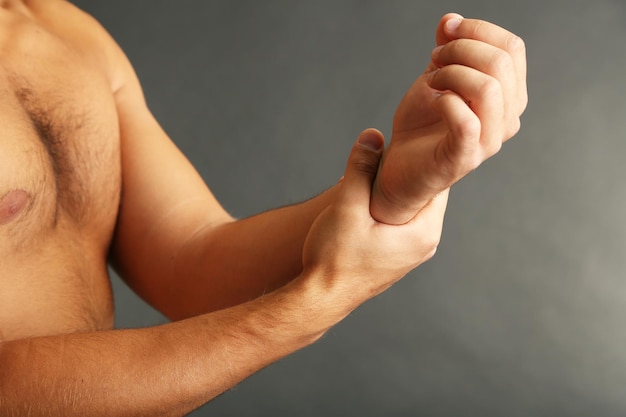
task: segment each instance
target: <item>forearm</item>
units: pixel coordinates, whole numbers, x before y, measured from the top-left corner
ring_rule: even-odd
[[[164,299],[162,308],[171,318],[178,319],[192,316],[242,303],[277,289],[295,278],[302,271],[302,247],[311,225],[321,211],[325,209],[337,191],[334,187],[319,195],[302,203],[273,210],[248,218],[205,229],[195,235],[177,254],[172,275],[177,280]]]
[[[309,291],[292,284],[289,288],[243,305],[187,320],[147,329],[109,331],[37,338],[0,343],[0,416],[101,416],[181,416],[208,401],[270,363],[317,340],[326,329],[340,318],[327,314],[325,319],[318,314]]]

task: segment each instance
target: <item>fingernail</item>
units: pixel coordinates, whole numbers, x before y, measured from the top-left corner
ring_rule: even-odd
[[[449,20],[448,20],[445,25],[447,31],[450,32],[454,32],[460,25],[462,21],[462,18],[454,18]]]
[[[378,151],[382,148],[383,144],[378,133],[372,130],[365,131],[359,136],[358,141],[359,145],[360,145],[371,150]]]

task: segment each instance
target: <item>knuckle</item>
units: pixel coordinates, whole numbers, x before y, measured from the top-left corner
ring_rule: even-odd
[[[353,166],[356,171],[362,174],[370,175],[376,171],[379,164],[371,158],[363,157],[356,158],[353,162]]]
[[[502,146],[502,140],[499,138],[494,138],[488,141],[487,141],[484,147],[484,151],[485,157],[484,159],[486,159],[493,156],[499,152],[501,150]]]
[[[431,245],[427,248],[426,253],[423,259],[425,261],[427,261],[433,258],[437,251],[438,250],[439,242],[438,242],[435,244]]]
[[[457,137],[464,138],[474,138],[479,136],[481,128],[480,120],[475,117],[466,117],[457,124],[454,128],[454,132]]]
[[[514,136],[516,134],[520,131],[521,127],[521,121],[519,117],[513,117],[509,125],[509,133],[510,137]]]
[[[514,34],[510,34],[506,41],[506,47],[509,52],[513,54],[524,54],[526,50],[525,42],[522,38]]]
[[[506,124],[506,128],[504,131],[504,140],[508,140],[514,136],[520,131],[521,127],[521,121],[519,117],[511,117],[511,118]]]
[[[525,111],[528,105],[529,100],[527,91],[524,89],[519,100],[518,116],[521,116]]]
[[[478,92],[479,96],[485,99],[490,100],[502,95],[502,89],[500,83],[496,79],[492,77],[488,77],[479,85]]]
[[[479,167],[486,158],[484,155],[484,149],[480,149],[466,156],[465,162],[464,169],[461,173],[464,175],[466,175]]]
[[[498,49],[499,50],[494,51],[492,56],[488,64],[488,72],[494,74],[498,75],[502,75],[509,74],[513,72],[514,68],[513,62],[510,54],[502,50]]]
[[[485,22],[481,20],[475,20],[469,29],[469,34],[471,38],[475,38],[480,39],[483,28],[485,24]]]
[[[430,240],[429,244],[429,248],[431,251],[437,249],[441,242],[441,230],[437,230],[437,233],[434,233]]]
[[[464,45],[466,44],[466,40],[464,39],[456,39],[446,44],[441,52],[445,52],[447,56],[452,57],[456,57],[459,53],[463,51]]]

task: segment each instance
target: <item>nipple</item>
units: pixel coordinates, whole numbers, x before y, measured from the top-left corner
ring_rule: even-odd
[[[30,199],[30,195],[26,191],[20,190],[13,190],[4,195],[0,200],[0,226],[11,222],[26,206]]]

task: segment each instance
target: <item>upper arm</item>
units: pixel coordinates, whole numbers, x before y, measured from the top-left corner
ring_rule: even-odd
[[[132,73],[128,80],[115,94],[119,120],[122,178],[122,192],[116,231],[111,252],[113,264],[128,284],[143,297],[157,307],[162,296],[166,294],[173,271],[173,261],[177,252],[193,234],[208,225],[215,225],[232,220],[220,205],[193,166],[170,139],[149,111],[144,101],[139,84]]]
[[[232,220],[220,205],[196,170],[166,134],[147,107],[139,81],[128,59],[116,43],[102,27],[88,15],[74,9],[78,19],[88,19],[93,24],[76,24],[80,33],[73,37],[88,53],[96,54],[95,62],[106,74],[110,81],[117,109],[120,137],[121,173],[121,198],[116,229],[111,248],[111,261],[122,277],[135,291],[158,308],[162,298],[167,295],[168,280],[172,278],[172,262],[177,252],[193,233],[209,225],[220,224]]]

